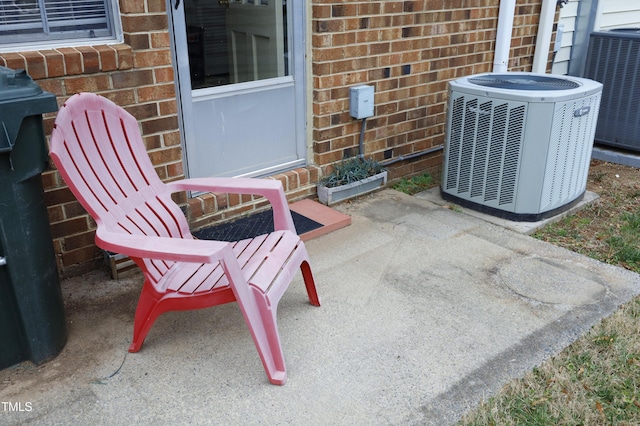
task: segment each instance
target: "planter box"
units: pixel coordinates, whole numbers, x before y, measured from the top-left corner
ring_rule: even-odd
[[[317,191],[320,202],[326,205],[331,205],[341,201],[371,192],[385,185],[387,181],[387,171],[384,171],[375,175],[360,181],[354,182],[350,184],[330,188],[319,184],[317,187]]]

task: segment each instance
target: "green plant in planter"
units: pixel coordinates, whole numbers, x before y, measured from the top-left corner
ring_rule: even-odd
[[[359,181],[375,175],[384,171],[383,166],[374,160],[355,157],[356,158],[343,159],[339,164],[335,165],[333,171],[328,175],[322,179],[320,183],[326,187],[331,188]]]

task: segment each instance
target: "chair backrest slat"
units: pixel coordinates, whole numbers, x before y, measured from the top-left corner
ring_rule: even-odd
[[[121,133],[120,135],[117,127],[121,121],[108,112],[91,110],[93,111],[86,111],[86,119],[79,118],[74,120],[73,124],[75,129],[82,124],[85,136],[81,138],[82,142],[82,148],[86,151],[88,156],[95,162],[94,167],[99,170],[101,174],[108,173],[112,176],[112,182],[115,186],[109,192],[118,199],[123,197],[126,198],[128,194],[135,192],[139,189],[129,177],[127,171],[127,167],[122,164],[117,152],[118,144],[124,144]]]

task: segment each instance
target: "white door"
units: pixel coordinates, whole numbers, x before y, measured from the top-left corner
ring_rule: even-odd
[[[283,4],[282,0],[269,0],[265,2],[234,1],[230,3],[227,13],[227,24],[230,60],[231,64],[231,82],[236,83],[283,76],[285,74],[284,57],[283,15],[282,10]]]
[[[181,119],[187,175],[191,177],[230,176],[262,176],[306,164],[304,65],[304,0],[218,0],[173,0],[174,4],[171,13]]]

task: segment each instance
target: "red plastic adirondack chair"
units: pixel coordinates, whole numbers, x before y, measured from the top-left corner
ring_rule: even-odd
[[[105,98],[87,92],[72,96],[58,113],[51,139],[51,157],[70,189],[96,222],[96,244],[106,250],[130,256],[144,272],[145,280],[135,315],[133,341],[128,351],[137,353],[156,318],[166,311],[197,309],[237,301],[252,336],[269,379],[273,384],[285,384],[286,372],[276,321],[277,304],[300,267],[311,304],[320,306],[305,246],[297,235],[281,184],[277,180],[238,178],[187,179],[165,184],[158,177],[146,152],[136,119],[120,107]],[[266,197],[273,206],[275,232],[234,243],[197,240],[191,234],[184,214],[172,200],[171,193],[186,190],[223,193],[256,194]]]

